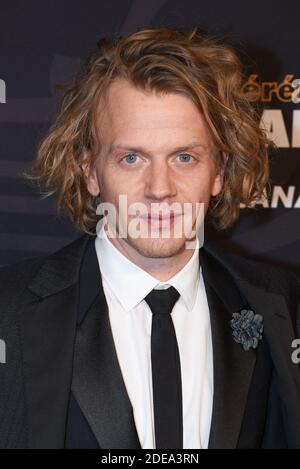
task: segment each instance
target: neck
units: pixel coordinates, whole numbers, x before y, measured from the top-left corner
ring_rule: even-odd
[[[178,252],[172,256],[168,257],[147,257],[143,255],[126,242],[124,239],[116,237],[117,238],[108,238],[111,243],[126,257],[132,262],[158,280],[162,282],[167,281],[171,278],[185,266],[194,254],[195,249],[187,249],[184,247]]]

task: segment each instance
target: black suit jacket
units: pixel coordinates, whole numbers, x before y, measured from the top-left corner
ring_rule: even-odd
[[[85,234],[52,255],[28,260],[0,269],[0,338],[6,342],[6,364],[0,364],[0,448],[46,448],[89,447],[129,449],[141,447],[135,426],[132,407],[125,388],[114,345],[93,237]],[[213,411],[209,448],[300,448],[300,379],[299,366],[292,363],[292,341],[300,336],[300,294],[299,281],[291,274],[267,264],[227,254],[215,247],[206,244],[199,252],[211,317],[214,363],[214,384]],[[232,313],[247,305],[264,317],[264,336],[257,349],[246,352],[233,340],[230,324]]]

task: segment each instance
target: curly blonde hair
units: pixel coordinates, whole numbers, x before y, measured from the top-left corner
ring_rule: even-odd
[[[25,177],[37,181],[42,198],[58,193],[58,211],[66,213],[78,229],[93,234],[100,217],[95,213],[99,200],[88,192],[84,173],[82,167],[85,150],[92,156],[91,164],[98,153],[99,147],[96,125],[96,113],[99,102],[114,79],[125,78],[136,87],[163,93],[181,93],[191,98],[205,118],[212,140],[220,155],[226,154],[226,165],[221,158],[216,158],[217,165],[223,164],[223,186],[221,192],[211,199],[208,212],[209,218],[217,230],[223,230],[231,226],[238,218],[241,203],[250,206],[264,198],[269,181],[269,167],[268,148],[272,144],[259,124],[260,116],[258,109],[254,108],[253,99],[242,91],[244,77],[242,63],[234,49],[219,38],[200,33],[197,27],[191,31],[177,30],[167,27],[140,30],[128,35],[109,39],[104,38],[99,41],[96,48],[84,62],[73,83],[65,90],[56,119],[38,148],[37,156],[28,172],[24,173]]]

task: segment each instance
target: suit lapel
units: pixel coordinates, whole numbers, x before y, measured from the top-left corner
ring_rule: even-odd
[[[205,280],[208,287],[208,300],[211,306],[211,316],[213,340],[215,388],[213,418],[210,440],[210,447],[233,447],[237,441],[239,423],[241,419],[255,362],[255,351],[244,352],[242,348],[233,342],[227,320],[224,321],[227,309],[228,321],[232,312],[246,305],[264,317],[264,331],[263,338],[270,352],[275,374],[279,377],[278,382],[280,398],[282,403],[284,430],[289,447],[300,448],[300,409],[298,404],[300,392],[300,383],[299,366],[292,363],[291,356],[291,344],[299,332],[299,322],[297,331],[297,317],[299,321],[300,306],[298,285],[292,283],[292,278],[283,273],[274,275],[271,266],[248,262],[241,258],[221,252],[218,248],[207,245],[201,250],[204,254],[202,258]],[[234,416],[234,412],[238,412],[238,416]]]
[[[102,285],[100,271],[95,249],[94,239],[92,238],[87,250],[83,263],[80,276],[80,301],[78,315],[78,328],[76,336],[72,390],[74,395],[92,430],[101,448],[132,449],[141,448],[134,421],[133,410],[125,386],[118,361],[109,320],[108,309]]]
[[[298,337],[296,325],[291,319],[291,314],[284,296],[274,292],[265,292],[260,288],[244,280],[241,279],[237,281],[245,294],[251,301],[254,309],[259,312],[264,316],[264,337],[268,344],[276,375],[279,377],[278,382],[279,394],[282,402],[284,431],[287,439],[288,448],[300,448],[300,409],[299,405],[300,387],[300,382],[299,365],[293,364],[291,356],[292,352],[292,343],[295,338]],[[298,313],[300,305],[290,305],[291,311],[298,307]]]
[[[21,312],[21,329],[23,341],[23,354],[25,377],[27,412],[29,431],[29,448],[64,448],[68,407],[73,375],[73,392],[93,431],[100,446],[104,448],[140,448],[134,420],[132,407],[127,394],[118,362],[109,321],[108,310],[102,286],[100,273],[94,245],[95,236],[84,235],[47,258],[28,286],[26,303]]]
[[[236,286],[234,280],[224,267],[213,258],[204,247],[200,252],[200,260],[210,312],[213,344],[214,382],[213,411],[209,444],[209,448],[216,448],[231,449],[237,447],[244,413],[256,359],[256,351],[252,350],[245,352],[242,347],[233,341],[230,323],[232,314],[247,305],[247,301]]]
[[[67,409],[71,384],[72,370],[73,347],[76,327],[76,318],[78,298],[78,287],[77,280],[81,262],[88,238],[84,235],[59,251],[47,257],[28,287],[26,294],[27,302],[24,301],[20,316],[21,320],[22,352],[24,364],[24,379],[25,383],[29,440],[28,444],[29,448],[63,448],[64,444]]]
[[[66,418],[72,374],[72,359],[76,320],[76,298],[77,294],[76,285],[46,299],[28,306],[22,313],[22,330],[27,410],[29,433],[29,448],[34,449],[63,448],[64,444]]]

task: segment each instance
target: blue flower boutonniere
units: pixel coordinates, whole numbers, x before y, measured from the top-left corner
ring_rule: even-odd
[[[263,316],[259,314],[255,314],[253,310],[244,308],[237,312],[233,313],[231,323],[231,327],[233,331],[233,338],[237,343],[242,345],[245,351],[249,351],[251,348],[256,349],[260,340],[262,340],[263,328]]]

